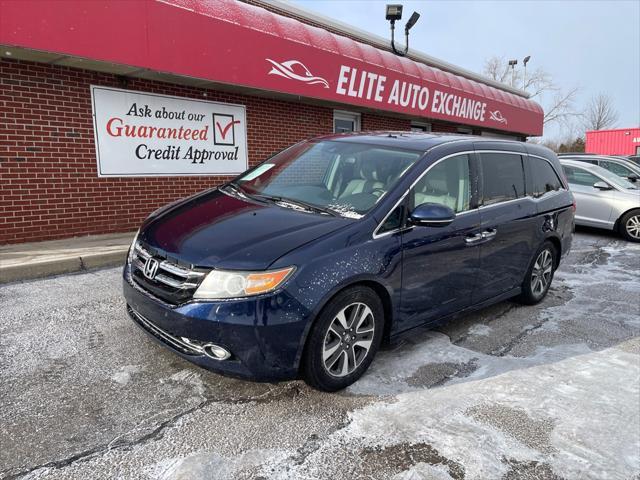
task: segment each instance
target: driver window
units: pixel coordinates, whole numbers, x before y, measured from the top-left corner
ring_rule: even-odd
[[[589,186],[589,187],[593,186],[596,182],[601,181],[601,179],[584,170],[579,168],[575,168],[567,166],[563,166],[563,169],[569,184],[574,185]]]
[[[469,209],[470,201],[470,187],[469,156],[465,154],[445,159],[430,169],[415,186],[412,195],[413,206],[417,206],[424,203],[435,203],[448,206],[458,213]]]
[[[634,173],[629,169],[624,166],[613,162],[604,161],[600,161],[600,166],[608,170],[617,175],[622,177],[626,177]]]

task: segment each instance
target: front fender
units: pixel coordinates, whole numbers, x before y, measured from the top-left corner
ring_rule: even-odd
[[[299,364],[309,333],[321,311],[336,294],[352,285],[371,282],[387,293],[391,306],[392,318],[399,309],[401,280],[401,247],[399,235],[391,235],[376,239],[367,234],[354,234],[347,231],[337,237],[331,237],[304,247],[280,259],[277,265],[298,265],[298,270],[287,289],[297,300],[302,305],[309,310],[308,320],[305,326],[296,357],[296,364]]]

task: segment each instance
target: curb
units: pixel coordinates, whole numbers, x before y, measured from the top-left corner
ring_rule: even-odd
[[[123,265],[125,260],[128,249],[128,246],[120,251],[90,254],[74,257],[15,265],[0,267],[0,284],[46,277],[57,275],[113,266]]]

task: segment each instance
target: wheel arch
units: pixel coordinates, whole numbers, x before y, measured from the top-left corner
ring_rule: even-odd
[[[320,314],[331,301],[339,294],[347,289],[359,286],[364,286],[369,288],[375,292],[381,300],[383,307],[384,316],[383,343],[388,342],[394,317],[394,312],[392,296],[387,287],[378,280],[370,278],[354,278],[347,282],[342,283],[326,294],[322,300],[310,315],[311,319],[306,327],[296,358],[296,368],[300,371],[302,364],[302,359],[307,346],[311,330]]]
[[[640,214],[640,207],[633,207],[621,213],[616,220],[614,224],[613,230],[617,232],[621,231],[620,230],[620,223],[622,218],[629,213],[633,212],[637,210]]]
[[[551,235],[544,240],[547,241],[551,242],[554,246],[556,250],[557,255],[556,255],[554,268],[558,268],[562,254],[562,243],[560,239],[556,236],[555,235]]]

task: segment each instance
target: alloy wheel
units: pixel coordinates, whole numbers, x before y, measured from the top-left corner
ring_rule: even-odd
[[[636,239],[640,240],[640,215],[634,215],[629,218],[626,223],[625,228],[628,234],[632,237]]]
[[[549,249],[544,249],[538,256],[533,267],[531,279],[531,290],[534,296],[539,297],[544,293],[550,282],[553,271],[553,256]]]
[[[370,308],[365,303],[353,303],[343,308],[333,319],[325,335],[323,353],[323,363],[326,370],[330,375],[337,377],[344,377],[354,372],[366,357],[372,345],[374,337],[375,325],[373,314]]]

